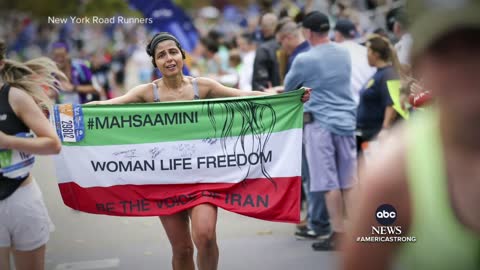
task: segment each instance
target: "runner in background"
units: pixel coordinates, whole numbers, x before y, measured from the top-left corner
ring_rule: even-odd
[[[399,269],[480,269],[480,199],[478,195],[480,190],[480,81],[478,77],[480,65],[480,1],[424,1],[417,0],[406,3],[413,23],[410,29],[413,37],[412,62],[414,76],[421,78],[423,86],[431,91],[435,101],[433,108],[420,112],[404,126],[390,135],[391,141],[382,146],[383,152],[376,157],[362,179],[352,223],[343,242],[343,256],[342,269],[362,270],[389,269],[398,263]],[[361,243],[362,236],[372,236],[372,226],[379,226],[380,222],[387,221],[400,229],[400,234],[374,235],[379,236],[416,236],[416,243],[385,242],[381,243]],[[390,204],[389,221],[377,214],[379,207],[384,204]]]
[[[34,160],[33,154],[49,155],[59,153],[61,145],[57,135],[40,108],[48,106],[50,101],[42,86],[55,88],[53,75],[60,77],[64,77],[61,73],[49,59],[41,58],[28,62],[39,73],[36,73],[27,65],[5,59],[5,43],[0,40],[0,217],[0,269],[10,269],[10,251],[13,252],[16,270],[44,270],[45,246],[49,239],[49,235],[53,227],[43,200],[41,191],[30,173]],[[31,136],[30,131],[34,133],[35,137]]]
[[[146,47],[147,53],[152,59],[152,64],[159,69],[163,77],[151,83],[140,85],[132,89],[122,96],[110,100],[93,102],[89,104],[118,104],[152,102],[162,102],[227,97],[255,96],[272,94],[258,91],[244,91],[224,86],[214,80],[200,77],[196,78],[185,76],[182,71],[185,57],[185,53],[177,39],[169,33],[163,32],[154,36]],[[187,211],[183,211],[169,216],[161,216],[160,219],[171,244],[173,253],[172,264],[174,270],[185,269],[195,269],[193,257],[193,244],[197,249],[197,264],[199,270],[210,270],[217,269],[219,253],[216,238],[217,207],[210,204],[200,204]],[[308,90],[302,98],[303,103],[307,101],[311,95]],[[190,233],[190,219],[192,231]]]

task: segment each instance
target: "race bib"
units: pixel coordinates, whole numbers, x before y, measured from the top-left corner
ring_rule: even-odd
[[[77,104],[62,104],[54,106],[53,113],[53,120],[58,135],[62,142],[77,142],[81,141],[84,137],[84,131],[83,114],[82,110],[81,105]]]
[[[27,153],[15,150],[5,149],[0,149],[0,172],[4,177],[12,179],[20,179],[26,177],[30,172],[33,166],[35,159],[34,155]],[[33,135],[29,133],[21,133],[16,135],[18,137],[33,137]]]

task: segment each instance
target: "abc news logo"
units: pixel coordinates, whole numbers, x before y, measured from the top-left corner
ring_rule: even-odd
[[[387,204],[383,204],[378,207],[375,213],[375,217],[378,223],[384,226],[372,226],[372,235],[401,235],[402,233],[401,226],[390,226],[396,221],[397,217],[397,212],[395,208],[391,205]]]
[[[377,208],[375,215],[376,219],[380,225],[388,226],[394,223],[397,217],[397,212],[395,208],[391,205],[387,204],[383,204]]]

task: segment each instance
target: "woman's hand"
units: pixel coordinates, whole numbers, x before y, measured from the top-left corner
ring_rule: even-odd
[[[274,86],[276,87],[266,88],[262,91],[275,94],[279,93],[283,93],[284,91],[284,86]]]
[[[414,95],[418,94],[422,92],[424,92],[424,88],[420,83],[414,82],[413,82],[410,87],[410,93],[414,94]]]
[[[67,81],[61,81],[61,87],[63,91],[68,92],[74,92],[75,87],[71,82]]]
[[[306,103],[310,98],[311,92],[311,88],[306,88],[305,92],[302,96],[302,100],[301,98],[302,103]]]

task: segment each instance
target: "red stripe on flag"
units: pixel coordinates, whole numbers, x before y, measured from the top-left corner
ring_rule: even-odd
[[[236,184],[222,183],[192,184],[135,185],[121,185],[106,187],[92,187],[84,188],[72,182],[58,184],[64,203],[68,206],[77,210],[90,213],[120,216],[151,216],[170,215],[204,203],[210,203],[226,210],[247,216],[265,220],[298,223],[300,219],[300,207],[301,177],[273,178],[273,182],[265,178],[257,179],[248,179]]]

